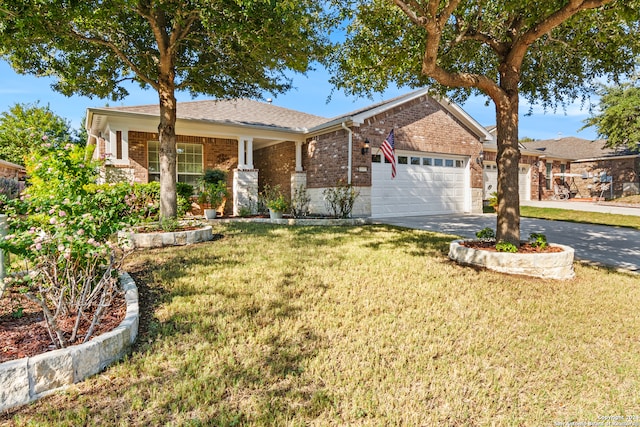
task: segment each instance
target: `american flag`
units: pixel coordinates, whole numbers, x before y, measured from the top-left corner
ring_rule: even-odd
[[[394,134],[394,130],[392,129],[387,137],[382,144],[380,148],[385,158],[391,163],[392,171],[392,178],[395,178],[396,174],[396,166],[395,151]]]

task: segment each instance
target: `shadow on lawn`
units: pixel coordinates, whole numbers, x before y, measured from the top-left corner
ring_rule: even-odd
[[[209,351],[243,353],[236,346],[247,338],[242,335],[230,336],[231,331],[245,331],[259,342],[251,347],[248,357],[229,357],[220,364],[214,364],[217,369],[203,369],[199,362],[207,367],[207,355],[196,350],[170,371],[160,377],[154,378],[144,388],[151,387],[151,383],[176,390],[162,405],[163,416],[176,412],[212,413],[203,407],[215,406],[215,414],[203,419],[201,414],[188,422],[193,425],[215,425],[224,426],[254,424],[271,425],[294,416],[316,417],[333,404],[322,383],[303,377],[307,360],[314,357],[325,344],[319,333],[312,328],[305,326],[284,332],[270,326],[296,318],[301,310],[299,298],[306,290],[300,287],[300,272],[286,272],[273,287],[267,299],[260,295],[260,290],[234,291],[220,287],[200,290],[182,287],[170,287],[181,274],[176,270],[186,270],[185,266],[212,265],[211,256],[175,249],[169,253],[162,253],[163,262],[158,262],[159,252],[151,259],[134,264],[130,274],[139,285],[143,317],[140,323],[140,337],[134,351],[141,357],[157,348],[153,343],[159,340],[182,340],[181,336],[196,334],[200,343],[208,345]],[[173,298],[195,297],[194,313],[178,312],[161,322],[154,314],[161,304],[170,303]],[[221,309],[199,311],[203,302],[198,302],[197,295],[218,295],[225,300]],[[212,263],[233,265],[237,263],[223,256]],[[249,413],[244,405],[248,395],[253,402],[252,409]],[[175,386],[192,381],[198,384],[185,389]],[[212,317],[212,321],[202,321],[202,315]],[[219,325],[216,319],[224,318],[224,325]],[[317,285],[306,289],[318,289]],[[227,339],[237,344],[226,343]],[[185,377],[196,376],[193,380]]]

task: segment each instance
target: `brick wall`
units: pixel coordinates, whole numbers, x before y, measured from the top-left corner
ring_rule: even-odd
[[[254,151],[254,167],[259,170],[258,179],[258,185],[261,192],[265,184],[272,186],[280,185],[282,192],[289,201],[291,194],[291,173],[295,171],[295,143],[290,141],[285,142],[273,145]]]
[[[621,158],[617,159],[613,158],[586,162],[572,162],[572,173],[581,174],[586,178],[575,177],[574,180],[580,192],[583,197],[597,197],[601,194],[600,173],[604,172],[613,177],[613,193],[614,197],[621,197],[623,194],[624,183],[632,183],[639,184],[640,176],[640,157],[633,158]],[[604,197],[609,198],[611,193],[606,190]]]
[[[347,167],[348,163],[348,134],[346,130],[341,129],[328,133],[324,134],[308,140],[302,147],[302,157],[303,167],[307,174],[307,188],[322,188],[335,186],[339,180],[348,181]],[[351,181],[355,185],[371,185],[369,173],[358,176],[358,181]],[[355,148],[356,144],[354,141],[354,157],[353,170],[357,170],[357,166],[361,164],[366,165],[367,161],[366,159],[356,163]],[[370,157],[368,163],[370,171]],[[357,156],[360,157],[359,151]]]
[[[539,171],[539,187],[540,200],[548,200],[553,199],[555,195],[553,182],[549,184],[550,189],[547,189],[546,166],[551,160],[548,160],[541,164]],[[561,165],[565,165],[565,173],[574,173],[571,169],[571,164],[565,161],[553,160],[551,162],[552,166],[551,174],[554,175],[561,172]],[[559,177],[554,177],[554,179],[561,178]]]
[[[481,145],[476,136],[461,123],[448,113],[434,100],[426,95],[370,118],[359,127],[353,127],[353,143],[352,162],[353,169],[352,183],[357,186],[371,186],[371,154],[375,154],[391,129],[394,128],[396,150],[421,151],[448,154],[471,156],[471,186],[477,188],[482,188],[482,168],[474,161],[481,150]],[[307,173],[309,188],[333,186],[340,179],[347,180],[348,146],[348,133],[342,129],[307,140],[303,150],[303,164]],[[366,138],[370,143],[370,155],[361,155],[361,148]],[[360,166],[366,167],[368,172],[357,172]]]
[[[21,180],[25,178],[26,174],[25,169],[21,168],[14,168],[8,165],[0,165],[0,177],[2,177]]]
[[[203,144],[203,165],[205,170],[208,169],[218,168],[227,171],[227,188],[229,195],[225,208],[225,213],[230,213],[233,205],[232,191],[233,185],[233,169],[237,167],[238,159],[238,144],[236,140],[230,139],[210,138],[182,135],[177,135],[177,143]],[[135,182],[148,183],[148,176],[147,169],[148,165],[147,148],[147,141],[158,141],[158,134],[145,132],[130,131],[128,135],[130,168],[134,170]]]

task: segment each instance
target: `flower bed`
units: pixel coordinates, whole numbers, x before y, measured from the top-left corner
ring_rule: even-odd
[[[524,275],[543,278],[565,280],[575,277],[573,266],[574,254],[573,248],[564,245],[552,244],[548,245],[555,251],[548,252],[511,253],[466,246],[467,241],[457,240],[450,243],[449,258],[462,265],[468,265],[481,267],[500,272],[511,274]]]
[[[125,318],[115,330],[101,335],[84,344],[68,347],[34,356],[10,361],[0,364],[0,411],[31,402],[74,383],[79,382],[90,376],[98,373],[125,355],[136,340],[139,322],[139,313],[137,288],[133,279],[125,273],[120,276],[120,282],[124,292],[127,306]]]
[[[191,229],[179,229],[175,231],[166,232],[157,230],[150,232],[143,227],[139,227],[128,230],[119,231],[118,236],[119,242],[127,238],[131,246],[136,249],[151,248],[158,248],[168,246],[177,246],[188,245],[213,240],[212,226],[208,225],[203,225],[196,228],[188,227]]]

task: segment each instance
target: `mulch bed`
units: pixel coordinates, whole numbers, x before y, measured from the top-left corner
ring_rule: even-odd
[[[43,315],[38,305],[28,300],[14,289],[8,288],[0,300],[0,363],[25,357],[29,357],[56,349],[52,342],[47,330]],[[116,328],[124,319],[126,312],[126,303],[123,295],[118,294],[114,300],[111,307],[103,312],[103,319],[99,326],[95,328],[92,338]],[[68,338],[73,328],[75,317],[69,316],[58,321]],[[83,337],[90,325],[90,321],[82,321],[78,336]]]
[[[539,247],[533,247],[530,243],[526,242],[521,242],[521,246],[519,248],[518,253],[546,253],[563,252],[563,249],[558,247],[552,246],[548,246],[544,249],[540,249]],[[493,241],[463,241],[459,245],[466,247],[479,250],[483,250],[497,252],[495,247],[496,243]]]

